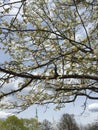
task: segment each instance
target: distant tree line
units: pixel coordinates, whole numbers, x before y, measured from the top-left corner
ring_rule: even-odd
[[[4,120],[0,120],[0,130],[96,130],[98,129],[98,125],[97,121],[96,123],[89,124],[85,126],[79,126],[76,121],[74,117],[74,115],[70,114],[72,115],[68,114],[63,114],[59,121],[57,122],[53,121],[55,122],[51,122],[46,119],[41,122],[39,122],[37,118],[25,119],[19,119],[19,118],[15,116],[11,116]]]

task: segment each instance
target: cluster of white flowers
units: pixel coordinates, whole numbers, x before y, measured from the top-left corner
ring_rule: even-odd
[[[91,3],[94,1],[92,0],[86,0],[86,2]]]

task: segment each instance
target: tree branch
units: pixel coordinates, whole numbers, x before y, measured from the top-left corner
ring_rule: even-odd
[[[7,96],[18,92],[22,90],[28,86],[30,85],[33,80],[31,78],[28,82],[23,84],[20,88],[15,90],[11,90],[11,91],[7,93],[2,93],[4,94],[0,95],[0,99],[2,99],[2,98]]]
[[[45,80],[46,79],[50,80],[59,78],[57,79],[69,79],[67,78],[72,79],[70,78],[77,79],[89,79],[98,81],[98,76],[88,75],[81,74],[83,75],[76,74],[64,75],[55,75],[51,76],[41,75],[35,75],[27,73],[18,73],[8,70],[4,69],[0,67],[0,71],[8,74],[23,78],[29,78],[33,80],[34,79]]]

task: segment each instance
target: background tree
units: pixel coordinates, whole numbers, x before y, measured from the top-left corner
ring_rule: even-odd
[[[66,114],[62,114],[64,115],[62,116],[60,121],[58,125],[58,130],[79,130],[79,128],[75,120],[73,115]]]
[[[85,129],[86,130],[97,130],[98,128],[98,123],[91,123],[93,124],[88,124]]]
[[[40,126],[40,130],[53,130],[52,123],[45,119],[45,121],[44,119]]]
[[[24,125],[28,128],[30,129],[28,130],[40,130],[39,125],[40,127],[40,124],[36,118],[32,118],[30,119],[23,119]]]
[[[52,103],[57,104],[57,108],[64,107],[64,103],[69,103],[75,101],[78,96],[84,96],[90,99],[98,100],[98,46],[97,31],[98,23],[97,10],[98,4],[97,0],[90,1],[86,0],[70,0],[57,0],[22,0],[20,1],[16,0],[12,2],[0,2],[0,52],[2,55],[2,59],[0,63],[0,97],[1,101],[0,104],[0,108],[6,109],[11,108],[25,109],[33,104],[41,104]],[[13,98],[5,97],[12,94]],[[16,81],[17,86],[14,85]]]
[[[4,120],[0,127],[0,130],[30,130],[26,127],[25,127],[22,120],[17,118],[16,116],[12,116],[8,117],[5,121]]]
[[[1,127],[1,126],[4,120],[2,119],[0,119],[0,129]]]

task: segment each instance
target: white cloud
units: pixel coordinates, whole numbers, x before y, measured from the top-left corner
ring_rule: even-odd
[[[94,103],[89,105],[88,106],[89,111],[96,112],[98,112],[98,103]]]
[[[7,118],[7,117],[12,115],[12,113],[8,113],[3,111],[0,111],[0,118]]]

